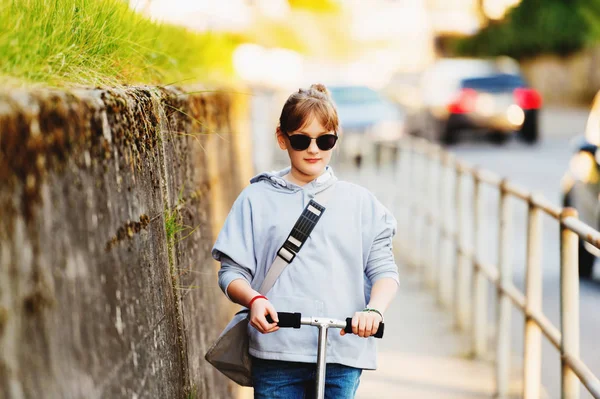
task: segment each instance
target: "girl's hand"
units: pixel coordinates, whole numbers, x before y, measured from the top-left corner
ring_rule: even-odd
[[[273,332],[279,330],[277,312],[271,303],[266,299],[260,298],[253,301],[250,311],[250,324],[259,331],[264,334]],[[269,314],[275,323],[268,323],[265,316]]]
[[[360,311],[361,312],[356,312],[352,319],[352,332],[360,337],[367,338],[373,335],[378,331],[379,325],[382,321],[382,317],[376,312]],[[346,334],[343,328],[340,333],[342,336]]]

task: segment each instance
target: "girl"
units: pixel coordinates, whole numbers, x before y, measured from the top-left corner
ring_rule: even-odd
[[[299,312],[306,316],[325,316],[340,319],[353,315],[352,324],[353,334],[331,334],[327,343],[326,398],[353,398],[357,389],[362,369],[376,369],[376,344],[370,336],[376,333],[385,311],[397,291],[398,274],[392,251],[392,239],[396,229],[396,221],[386,208],[366,189],[337,179],[328,165],[339,134],[338,114],[328,91],[323,85],[317,84],[292,94],[284,105],[276,132],[279,147],[288,152],[291,165],[283,171],[258,174],[236,199],[211,254],[220,262],[219,285],[229,299],[250,309],[249,351],[254,360],[252,372],[255,398],[302,398],[313,394],[317,354],[317,328],[278,329],[277,312]],[[321,190],[332,190],[325,212],[296,257],[283,271],[269,292],[263,298],[257,291],[278,252],[307,203]],[[271,315],[274,323],[267,322],[266,315]]]

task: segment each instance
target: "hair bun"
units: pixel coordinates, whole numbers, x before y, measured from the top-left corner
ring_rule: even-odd
[[[325,85],[318,83],[316,84],[312,84],[309,88],[319,92],[320,92],[328,96],[329,98],[330,94],[329,91],[326,87]]]

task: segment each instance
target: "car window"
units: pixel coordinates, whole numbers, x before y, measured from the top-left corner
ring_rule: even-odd
[[[519,75],[501,74],[500,74],[490,76],[464,79],[461,82],[461,87],[473,89],[480,91],[493,92],[502,92],[525,86],[523,79]]]

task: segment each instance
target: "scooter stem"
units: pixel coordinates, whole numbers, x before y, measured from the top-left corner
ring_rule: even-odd
[[[326,367],[327,338],[328,330],[328,325],[318,325],[319,332],[318,343],[317,365],[316,376],[316,399],[323,399],[325,391]]]
[[[301,324],[315,326],[319,328],[318,345],[317,362],[316,379],[315,383],[316,387],[316,399],[324,399],[326,374],[326,363],[327,341],[328,329],[329,327],[340,328],[344,328],[346,323],[344,321],[327,318],[317,317],[301,318]]]

